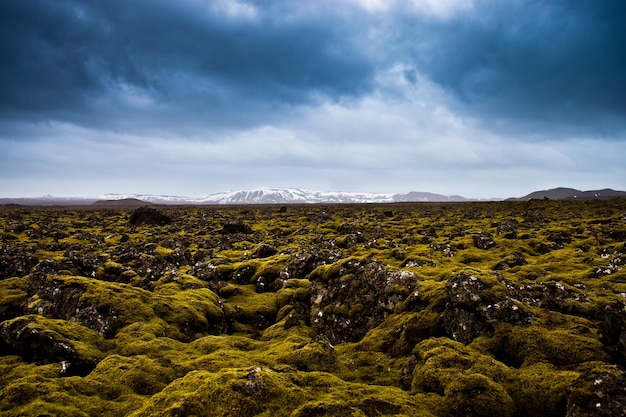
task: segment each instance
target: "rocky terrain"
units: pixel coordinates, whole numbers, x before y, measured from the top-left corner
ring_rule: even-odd
[[[591,201],[552,201],[336,205],[158,207],[0,208],[0,416],[532,416],[626,416],[626,255],[626,199]]]

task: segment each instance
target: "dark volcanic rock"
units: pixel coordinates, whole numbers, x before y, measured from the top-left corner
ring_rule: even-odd
[[[521,254],[516,252],[507,256],[501,261],[494,265],[493,270],[505,270],[513,267],[527,264],[526,260]]]
[[[20,250],[16,248],[4,247],[0,249],[0,279],[3,279],[13,277],[22,277],[28,274],[33,267],[37,265],[38,261],[33,252],[29,250]]]
[[[78,342],[63,334],[58,330],[53,330],[55,324],[40,316],[23,316],[0,324],[0,352],[20,355],[26,360],[44,364],[57,363],[61,364],[60,373],[67,375],[86,375],[93,370],[103,356],[100,352],[88,351],[80,352],[76,346]],[[62,327],[69,327],[69,323],[65,323]],[[87,328],[80,333],[88,333]],[[98,335],[89,335],[93,337]]]
[[[160,211],[154,208],[150,207],[140,207],[132,212],[129,218],[129,223],[132,225],[156,225],[160,226],[169,224],[173,221],[171,218]]]
[[[287,272],[290,278],[304,278],[319,266],[335,262],[343,257],[343,253],[340,251],[330,251],[309,249],[295,254],[292,261],[287,266]]]
[[[491,234],[487,232],[482,232],[473,236],[473,243],[477,248],[485,250],[490,249],[496,246],[496,244]]]
[[[600,341],[605,345],[607,350],[615,359],[617,363],[626,366],[626,303],[620,301],[607,305],[602,311],[601,316],[601,320],[598,326],[598,336]]]
[[[221,234],[234,234],[238,233],[245,234],[249,234],[253,233],[252,228],[248,225],[242,221],[230,221],[225,223],[220,231]]]
[[[319,334],[328,338],[331,343],[360,340],[368,330],[382,323],[394,310],[397,304],[403,301],[417,289],[417,277],[410,271],[388,271],[381,262],[373,261],[365,261],[349,260],[318,269],[311,274],[312,281],[310,322]]]
[[[494,287],[505,286],[501,283],[488,285],[476,276],[459,273],[447,281],[446,290],[449,296],[449,302],[441,316],[442,326],[449,337],[463,343],[469,343],[475,338],[482,335],[492,335],[496,324],[503,322],[520,325],[530,325],[532,317],[510,298]]]
[[[107,283],[82,277],[61,276],[50,273],[44,269],[36,271],[28,277],[26,288],[30,298],[25,308],[25,314],[38,314],[47,317],[82,323],[85,326],[96,331],[105,337],[113,337],[116,331],[123,325],[113,305],[114,301],[106,298],[109,291],[115,291],[107,287]],[[103,287],[98,299],[85,296],[90,287]]]
[[[626,416],[626,391],[624,388],[626,385],[626,374],[622,368],[615,366],[607,366],[602,369],[596,369],[583,373],[568,391],[567,398],[567,410],[566,417],[622,417]]]
[[[517,229],[519,222],[514,219],[502,221],[496,224],[497,231],[498,235],[500,235],[505,238],[509,239],[513,239],[517,238]]]
[[[266,258],[274,255],[278,252],[277,251],[276,247],[266,244],[261,244],[256,247],[252,253],[252,258]]]

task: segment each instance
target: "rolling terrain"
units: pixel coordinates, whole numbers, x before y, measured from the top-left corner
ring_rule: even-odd
[[[153,206],[103,207],[0,207],[0,416],[229,416],[609,416],[624,416],[626,372],[626,199],[577,201],[532,200],[526,201],[445,203],[250,205],[226,205],[179,207]]]

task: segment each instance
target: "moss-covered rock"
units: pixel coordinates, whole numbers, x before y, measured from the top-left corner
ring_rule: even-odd
[[[294,206],[283,212],[270,207],[159,207],[159,212],[173,221],[168,224],[130,224],[127,209],[0,208],[0,416],[29,415],[107,416],[136,415],[446,416],[451,415],[557,416],[618,415],[624,409],[623,386],[626,280],[624,236],[625,200],[584,202],[547,201],[333,206]]]
[[[8,278],[0,281],[0,322],[9,319],[14,318],[22,314],[29,295],[26,293],[26,280],[22,278]]]
[[[52,318],[58,318],[70,321],[77,321],[107,337],[112,337],[119,328],[136,321],[148,320],[154,316],[154,312],[151,306],[152,302],[152,295],[145,291],[126,284],[104,282],[90,278],[73,276],[32,274],[27,281],[27,287],[30,297],[26,308],[27,312],[40,314]]]
[[[396,306],[414,292],[418,284],[414,273],[407,271],[389,271],[380,262],[370,261],[349,260],[327,267],[320,267],[310,275],[312,281],[310,323],[316,329],[333,343],[360,340],[367,331],[382,323],[394,310]]]
[[[21,355],[25,360],[46,364],[55,363],[59,365],[59,375],[86,375],[105,357],[105,353],[111,346],[98,333],[79,324],[62,320],[55,320],[37,315],[27,315],[0,323],[0,353]]]
[[[567,417],[584,417],[597,416],[601,417],[618,416],[626,414],[626,393],[624,389],[626,382],[626,373],[622,367],[596,364],[597,365],[584,370],[580,377],[568,388],[567,399]]]

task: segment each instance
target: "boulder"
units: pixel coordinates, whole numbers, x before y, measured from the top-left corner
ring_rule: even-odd
[[[160,211],[154,208],[150,207],[140,207],[132,212],[129,218],[129,223],[134,226],[141,225],[152,225],[161,226],[169,224],[173,221],[171,218]]]
[[[484,335],[491,336],[497,324],[503,322],[526,326],[531,324],[532,316],[528,313],[516,302],[506,294],[506,288],[504,284],[487,276],[479,277],[475,275],[469,275],[463,272],[455,275],[447,281],[446,290],[450,300],[441,316],[442,326],[448,336],[454,340],[469,344],[474,338]]]
[[[236,221],[229,221],[224,223],[220,232],[222,234],[235,234],[239,233],[244,234],[252,234],[252,228],[241,220]]]
[[[361,340],[366,332],[382,323],[399,303],[403,301],[417,289],[417,278],[414,273],[407,271],[391,271],[385,268],[383,264],[374,260],[361,261],[352,259],[334,264],[320,267],[310,275],[312,280],[310,322],[318,334],[328,338],[330,343],[353,342]]]
[[[624,388],[626,385],[626,373],[621,367],[608,365],[602,367],[584,372],[574,383],[567,394],[567,410],[566,417],[622,417],[626,416],[626,391]]]
[[[25,360],[43,364],[59,363],[60,375],[87,375],[105,355],[97,348],[105,345],[104,341],[99,334],[76,323],[72,323],[61,320],[53,320],[37,315],[27,315],[3,322],[0,326],[0,351],[4,354],[16,354],[22,356]]]
[[[8,245],[4,247],[0,248],[0,280],[2,279],[14,277],[22,277],[28,274],[33,267],[39,262],[32,250],[26,249],[13,248]]]
[[[473,236],[473,242],[475,247],[479,249],[487,250],[492,248],[496,246],[496,244],[491,233],[486,232],[482,232]]]

